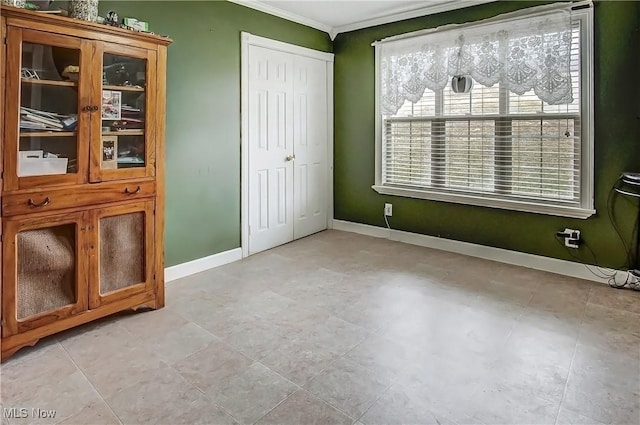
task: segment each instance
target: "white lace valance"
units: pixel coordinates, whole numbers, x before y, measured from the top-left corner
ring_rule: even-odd
[[[570,67],[572,38],[570,10],[561,10],[539,16],[454,29],[437,30],[428,34],[399,40],[379,43],[376,47],[379,58],[379,83],[382,114],[394,115],[406,100],[416,103],[427,88],[434,91],[443,89],[454,75],[469,75],[478,83],[488,87],[499,83],[517,95],[533,90],[540,99],[552,105],[569,103],[573,101]]]

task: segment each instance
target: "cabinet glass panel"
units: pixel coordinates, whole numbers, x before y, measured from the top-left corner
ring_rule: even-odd
[[[102,152],[101,165],[102,169],[118,169],[138,167],[145,167],[146,158],[145,145],[145,125],[147,60],[122,56],[106,53],[104,57],[103,67],[102,114]]]
[[[144,211],[102,218],[99,223],[100,231],[100,295],[145,282],[145,222]]]
[[[20,87],[20,131],[17,175],[21,177],[73,173],[77,172],[78,149],[76,132],[78,119],[78,83],[80,51],[52,46],[24,42],[22,46],[21,80]]]
[[[37,314],[47,312],[76,302],[75,290],[76,286],[76,224],[69,224],[55,227],[23,231],[17,234],[17,318],[22,319]]]

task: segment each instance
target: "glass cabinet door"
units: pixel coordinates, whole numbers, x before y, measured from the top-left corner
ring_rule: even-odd
[[[153,278],[152,274],[154,257],[153,244],[154,227],[153,201],[145,201],[104,208],[91,211],[92,216],[91,220],[95,238],[93,245],[97,251],[94,256],[98,263],[93,263],[90,281],[92,285],[90,289],[90,308],[95,308],[107,303],[126,298],[136,294],[152,290]]]
[[[83,224],[86,213],[74,213],[31,219],[8,218],[4,222],[3,265],[3,286],[4,314],[3,335],[6,336],[23,332],[87,310],[86,264],[81,251],[85,243],[84,239]]]
[[[89,176],[92,182],[150,176],[154,176],[154,156],[152,126],[148,125],[153,112],[155,100],[155,89],[147,81],[155,81],[155,61],[156,53],[131,47],[102,43],[102,63],[100,87],[100,124],[93,123],[92,129],[101,135],[95,139],[92,151],[93,159]]]
[[[69,37],[8,27],[7,73],[6,136],[5,183],[7,189],[20,189],[59,184],[74,184],[86,181],[89,131],[86,121],[90,116],[79,114],[79,106],[83,100],[83,85],[88,85],[86,70],[82,72],[89,55],[87,42]]]

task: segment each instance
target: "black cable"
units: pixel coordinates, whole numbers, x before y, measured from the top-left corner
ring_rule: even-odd
[[[612,274],[608,275],[609,277],[614,276],[615,276],[617,270],[622,270],[625,266],[624,264],[618,267],[611,268],[609,267],[602,267],[599,262],[594,251],[593,250],[587,242],[587,241],[583,239],[582,243],[585,247],[590,252],[591,256],[593,259],[593,264],[600,269],[608,269],[613,270]],[[601,273],[605,274],[605,271]]]
[[[612,274],[602,277],[607,278],[607,282],[610,287],[617,289],[622,289],[628,286],[629,280],[629,275],[628,271],[624,282],[620,283],[616,282],[616,278],[617,274],[616,269],[614,269]],[[596,265],[600,269],[599,263],[595,254],[591,247],[584,240],[584,246],[588,249],[592,256]],[[636,222],[637,224],[637,219]]]
[[[635,262],[632,257],[630,247],[626,242],[619,228],[616,223],[614,216],[614,205],[612,201],[612,197],[616,192],[617,185],[621,180],[622,174],[611,188],[607,198],[607,210],[608,216],[612,225],[624,247],[627,261],[625,269],[629,270]],[[616,280],[617,273],[615,271],[611,274],[607,275],[599,269],[598,271],[604,275],[600,276],[592,271],[586,263],[580,258],[576,256],[561,242],[556,238],[559,243],[566,248],[569,254],[575,259],[584,264],[587,268],[594,276],[602,278],[608,278],[608,283],[610,287],[618,289],[627,288],[629,283],[629,271],[623,283],[618,283]],[[600,269],[599,263],[593,250],[585,240],[582,244],[588,249],[596,266]],[[632,241],[636,234],[640,221],[640,214],[636,214],[636,218],[632,230]],[[635,206],[640,208],[640,205],[636,205],[631,199],[623,198]],[[633,287],[634,290],[640,290],[638,287]],[[636,239],[637,244],[640,241]]]
[[[611,188],[607,200],[607,210],[610,221],[612,225],[624,247],[627,260],[627,267],[624,268],[628,269],[632,267],[633,261],[632,261],[630,249],[625,240],[622,234],[615,221],[613,214],[613,203],[611,202],[612,196],[615,192],[616,184],[621,180],[617,180]]]
[[[582,240],[582,245],[590,252],[591,256],[593,259],[593,264],[597,267],[599,272],[600,272],[605,276],[603,277],[611,278],[615,278],[616,274],[616,270],[618,270],[618,268],[612,269],[614,271],[611,273],[607,274],[607,272],[601,270],[604,268],[600,265],[595,253],[592,249],[588,244],[586,240]]]
[[[613,272],[603,271],[592,248],[583,239],[583,244],[589,251],[593,259],[594,266],[595,266],[598,273],[595,272],[591,269],[589,264],[581,257],[577,256],[556,237],[556,241],[562,246],[566,249],[570,256],[585,266],[590,273],[597,277],[601,279],[607,279],[609,285],[615,288],[621,288],[625,287],[628,283],[628,275],[623,284],[619,285],[615,280],[617,274],[616,269],[611,270]]]
[[[582,264],[586,267],[589,272],[595,276],[600,279],[609,279],[613,276],[612,275],[608,275],[599,270],[597,271],[603,274],[601,274],[595,273],[583,259],[577,256],[567,247],[556,237],[555,239],[558,243],[561,246],[566,249],[569,254],[573,259]]]
[[[630,288],[627,286],[629,283],[629,273],[628,271],[625,279],[623,283],[618,283],[616,280],[617,273],[615,269],[614,269],[612,274],[602,277],[607,278],[607,282],[610,287],[617,289],[621,289]],[[586,241],[583,241],[583,245],[588,249],[592,256],[597,268],[601,270],[601,266],[598,265],[599,263],[595,254],[591,247],[590,247]],[[636,218],[636,223],[634,228],[638,226],[638,221]],[[639,290],[640,289],[634,287],[630,289]],[[604,275],[605,273],[599,270]]]

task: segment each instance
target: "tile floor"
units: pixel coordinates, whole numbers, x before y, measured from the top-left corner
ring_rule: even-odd
[[[56,409],[56,418],[3,419],[2,424],[258,424],[640,424],[640,293],[612,289],[607,286],[463,256],[343,232],[327,231],[220,268],[168,284],[165,310],[119,315],[42,341],[33,348],[22,350],[1,367],[3,408]]]

